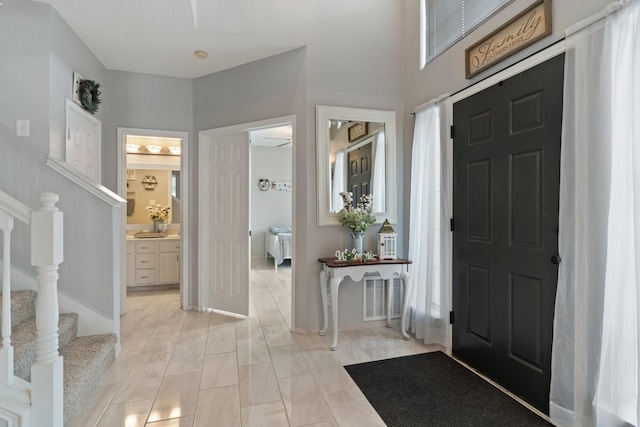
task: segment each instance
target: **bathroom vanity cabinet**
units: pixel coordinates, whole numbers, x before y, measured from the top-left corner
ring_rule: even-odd
[[[132,288],[136,287],[160,285],[178,284],[180,279],[180,238],[167,237],[165,238],[132,239],[127,241],[127,287]]]

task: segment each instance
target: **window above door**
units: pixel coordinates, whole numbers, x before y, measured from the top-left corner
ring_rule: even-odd
[[[421,0],[420,29],[421,50],[420,63],[420,69],[424,68],[427,64],[479,26],[494,14],[513,0]]]

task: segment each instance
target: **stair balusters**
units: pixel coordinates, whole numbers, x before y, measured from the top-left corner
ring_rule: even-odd
[[[10,238],[14,223],[14,217],[4,210],[0,210],[0,226],[3,236],[3,259],[2,288],[2,346],[0,349],[0,382],[4,384],[9,385],[13,383],[14,375],[14,361],[13,347],[11,344],[11,323],[10,270],[11,266],[10,261]]]

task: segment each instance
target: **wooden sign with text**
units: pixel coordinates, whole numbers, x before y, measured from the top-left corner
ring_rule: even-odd
[[[551,10],[551,0],[540,0],[526,10],[472,46],[465,50],[466,78],[470,78],[489,67],[501,61],[552,33]]]

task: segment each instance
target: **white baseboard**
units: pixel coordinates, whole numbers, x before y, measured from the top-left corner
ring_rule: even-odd
[[[72,312],[78,314],[78,336],[84,336],[98,334],[115,333],[113,320],[107,318],[59,292],[58,294],[59,310],[62,313]]]

